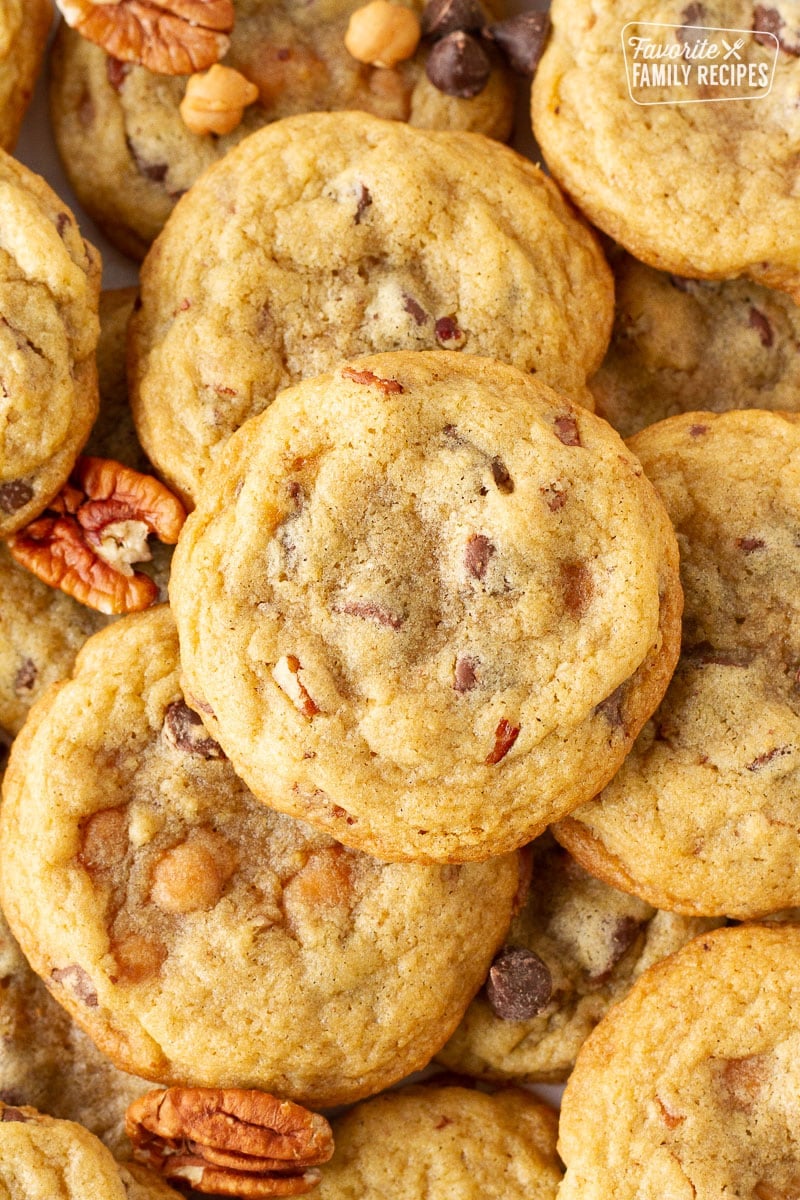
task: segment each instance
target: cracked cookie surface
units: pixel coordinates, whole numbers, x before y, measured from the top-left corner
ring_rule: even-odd
[[[195,1086],[256,1087],[319,1107],[367,1095],[424,1065],[452,1031],[476,990],[509,923],[521,876],[518,855],[464,868],[382,864],[263,806],[252,797],[185,701],[178,682],[177,640],[169,609],[163,607],[117,622],[86,643],[71,681],[55,686],[33,710],[13,749],[5,785],[2,875],[5,913],[29,960],[59,1001],[117,1065],[157,1081]]]
[[[666,686],[678,651],[680,599],[674,535],[659,501],[636,461],[608,425],[520,371],[476,356],[402,352],[366,358],[288,390],[230,440],[176,551],[171,587],[188,687],[239,772],[261,799],[381,858],[447,862],[478,859],[522,845],[610,778]]]
[[[798,1189],[797,1146],[800,1133],[797,1108],[800,1005],[800,929],[743,925],[700,936],[676,954],[645,973],[628,996],[611,1010],[582,1048],[562,1100],[558,1150],[567,1167],[558,1200],[681,1200],[717,1196],[753,1197],[757,1200],[788,1200]]]
[[[476,135],[425,131],[359,113],[321,114],[289,118],[255,134],[203,177],[182,202],[142,268],[142,306],[130,323],[131,400],[142,443],[161,473],[185,498],[195,499],[204,476],[234,429],[269,405],[278,390],[358,355],[387,350],[439,349],[486,355],[507,361],[591,407],[585,377],[599,366],[610,332],[613,303],[612,279],[595,239],[538,168],[509,149]]]
[[[800,851],[797,815],[797,789],[800,749],[800,606],[800,549],[800,415],[766,412],[686,413],[645,429],[628,442],[663,499],[678,534],[685,599],[681,658],[670,687],[616,777],[597,798],[575,810],[556,830],[556,834],[590,871],[658,906],[688,913],[749,917],[800,904],[796,865]]]
[[[800,78],[800,27],[797,5],[790,0],[755,4],[747,0],[667,0],[554,0],[551,9],[553,33],[534,80],[532,108],[535,134],[552,173],[590,219],[643,262],[681,275],[717,279],[743,276],[800,298],[800,196],[797,186],[797,158],[800,147],[800,112],[796,100]],[[621,36],[628,23],[675,27],[657,46],[674,55],[703,37],[702,27],[736,31],[745,44],[737,49],[737,58],[769,73],[777,55],[771,89],[757,101],[731,102],[724,91],[694,86],[681,91],[682,98],[723,102],[675,103],[676,87],[653,89],[653,103],[637,104],[629,94]],[[652,37],[645,25],[633,33]]]

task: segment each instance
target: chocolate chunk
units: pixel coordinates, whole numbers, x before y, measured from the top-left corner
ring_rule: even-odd
[[[554,512],[560,510],[566,502],[567,498],[566,488],[561,484],[555,481],[547,486],[542,486],[539,490],[543,497],[550,511]]]
[[[456,661],[454,671],[454,680],[453,687],[456,692],[461,693],[472,690],[477,684],[476,668],[477,664],[476,660],[472,658],[459,656]]]
[[[92,981],[87,972],[79,964],[70,964],[69,966],[52,970],[49,977],[56,983],[69,990],[88,1007],[98,1007],[98,997]]]
[[[485,535],[479,534],[472,534],[467,542],[464,554],[464,565],[468,574],[474,578],[482,579],[485,575],[490,558],[495,552],[495,547]]]
[[[487,1000],[496,1015],[504,1020],[527,1020],[544,1011],[551,1000],[552,992],[552,976],[546,963],[535,953],[523,947],[504,947],[496,957],[489,971],[486,987]]]
[[[13,480],[0,485],[0,510],[8,514],[13,513],[25,506],[33,499],[34,491],[31,485],[21,480]]]
[[[15,674],[14,683],[14,689],[17,694],[31,691],[36,681],[38,674],[38,670],[36,664],[29,658],[25,658]]]
[[[447,316],[436,319],[434,329],[437,341],[449,348],[459,348],[464,344],[466,337],[453,316]]]
[[[333,606],[333,612],[342,613],[373,621],[395,630],[401,628],[404,623],[404,617],[392,612],[383,606],[374,601],[365,601],[349,600]]]
[[[594,587],[592,573],[585,563],[579,562],[561,563],[560,578],[563,602],[566,610],[573,618],[580,618],[585,613],[592,599]]]
[[[420,304],[410,295],[404,293],[404,310],[413,317],[417,325],[424,325],[428,319],[428,315]]]
[[[176,748],[186,753],[193,754],[208,760],[226,758],[224,752],[217,742],[207,734],[200,718],[184,701],[180,700],[170,704],[166,710],[164,721],[164,731],[167,738]]]
[[[532,76],[535,72],[543,52],[550,26],[549,13],[528,11],[485,27],[482,32],[484,37],[495,43],[512,69],[519,74]]]
[[[556,418],[554,424],[554,428],[556,435],[562,443],[568,446],[581,446],[580,436],[576,420],[573,416],[567,415],[563,415]]]
[[[119,93],[121,91],[133,63],[124,62],[109,55],[106,60],[106,73],[108,81],[112,88]]]
[[[148,163],[139,155],[129,138],[126,138],[127,147],[139,173],[146,178],[156,182],[163,182],[168,172],[168,163]]]
[[[3,1108],[0,1118],[3,1122],[20,1122],[25,1123],[30,1119],[16,1107],[7,1106]]]
[[[732,666],[737,667],[746,667],[754,660],[754,652],[743,647],[737,647],[725,650],[715,648],[710,642],[701,642],[695,646],[684,649],[683,656],[692,664]]]
[[[361,183],[359,196],[354,220],[356,224],[360,224],[363,215],[365,211],[372,203],[372,198],[369,189]]]
[[[504,494],[511,494],[514,490],[514,483],[505,465],[499,457],[494,457],[491,461],[491,470],[494,481],[500,492]]]
[[[502,718],[498,724],[495,733],[495,743],[493,748],[484,760],[485,765],[495,765],[500,762],[514,745],[520,732],[520,727],[512,725],[506,718]]]
[[[782,746],[773,748],[756,757],[753,761],[746,765],[746,769],[751,772],[758,772],[775,759],[781,757],[792,754],[792,746]]]
[[[764,6],[759,5],[755,7],[753,21],[754,39],[761,44],[773,49],[775,44],[771,37],[766,35],[772,35],[777,39],[780,50],[792,56],[800,57],[800,40],[790,41],[782,32],[786,27],[783,19],[777,10]]]
[[[610,966],[615,965],[619,961],[635,942],[642,926],[641,922],[633,917],[629,916],[619,918],[614,925],[611,936],[611,948],[612,960]]]
[[[695,438],[703,435],[708,432],[708,426],[701,424],[694,424],[689,427],[689,435]]]
[[[772,347],[774,340],[774,336],[772,327],[766,316],[759,310],[754,307],[750,307],[748,322],[750,327],[754,329],[758,332],[761,343],[765,348]]]
[[[706,36],[702,29],[695,27],[702,26],[706,18],[705,7],[700,3],[691,3],[683,11],[681,15],[683,28],[679,28],[676,32],[676,39],[684,46],[692,47]]]
[[[456,31],[446,35],[433,46],[426,63],[426,74],[432,84],[446,94],[459,98],[471,98],[479,94],[486,86],[491,70],[488,55],[475,37],[462,31]]]
[[[765,548],[766,544],[764,540],[756,537],[745,537],[743,538],[737,538],[735,542],[736,546],[744,553],[748,555],[758,550]]]
[[[421,16],[421,27],[423,36],[438,38],[459,30],[468,32],[480,30],[486,20],[486,13],[478,0],[428,0]]]
[[[603,715],[612,726],[624,728],[624,719],[623,706],[625,685],[624,682],[595,707],[595,713]]]
[[[705,6],[701,3],[690,3],[683,11],[681,15],[682,24],[687,25],[694,25],[701,24],[706,18],[706,11]]]

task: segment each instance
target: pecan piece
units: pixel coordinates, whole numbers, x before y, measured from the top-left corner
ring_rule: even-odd
[[[300,672],[302,668],[300,661],[293,655],[286,655],[281,657],[272,669],[272,674],[276,683],[303,715],[309,719],[319,712],[319,708],[308,692],[300,678]]]
[[[384,394],[397,393],[404,393],[404,386],[398,380],[381,378],[369,370],[346,366],[341,369],[342,376],[360,384],[377,386]]]
[[[151,558],[146,538],[151,533],[167,544],[175,543],[186,516],[183,506],[160,482],[111,460],[83,457],[78,460],[69,482],[49,505],[49,511],[8,539],[11,555],[44,582],[63,591],[88,606],[110,614],[137,611],[149,607],[158,597],[158,586],[147,576],[133,571],[131,564]]]
[[[298,1194],[311,1190],[320,1178],[315,1166],[330,1159],[334,1150],[331,1130],[325,1118],[291,1102],[253,1089],[175,1088],[151,1091],[131,1104],[126,1114],[126,1131],[134,1147],[134,1156],[167,1178],[189,1182],[197,1191],[246,1197]]]
[[[158,74],[187,75],[204,70],[219,60],[227,52],[234,21],[233,0],[110,0],[56,0],[66,22],[88,40],[100,46],[115,59],[139,64]]]

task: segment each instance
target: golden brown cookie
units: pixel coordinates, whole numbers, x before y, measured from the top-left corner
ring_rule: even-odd
[[[40,70],[53,14],[51,0],[0,0],[0,145],[4,150],[12,152]]]

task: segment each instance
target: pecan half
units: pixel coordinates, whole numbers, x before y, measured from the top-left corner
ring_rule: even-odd
[[[139,64],[156,73],[171,75],[190,74],[207,69],[227,52],[234,21],[233,0],[56,0],[66,22],[88,40],[97,44],[115,59]]]
[[[245,1197],[261,1197],[304,1193],[316,1185],[320,1173],[312,1168],[330,1159],[334,1150],[331,1129],[325,1118],[296,1104],[253,1089],[175,1088],[148,1092],[130,1105],[126,1117],[126,1132],[134,1147],[134,1156],[169,1179],[183,1180],[199,1191]]]
[[[8,544],[13,557],[44,582],[63,591],[84,604],[110,615],[148,608],[158,597],[158,586],[147,576],[133,571],[131,563],[149,560],[148,535],[152,534],[167,544],[175,544],[186,515],[182,504],[158,481],[111,460],[83,457],[78,460],[68,483],[49,505],[46,513],[10,538]]]

